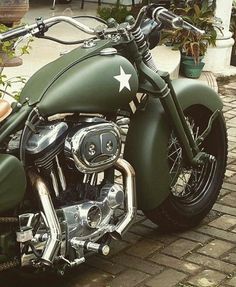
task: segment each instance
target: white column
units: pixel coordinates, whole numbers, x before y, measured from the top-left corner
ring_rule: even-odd
[[[232,38],[232,34],[229,30],[231,13],[232,5],[233,0],[216,0],[216,7],[215,16],[221,19],[223,23],[222,22],[223,28],[223,36],[219,31],[216,43],[216,47],[209,47],[205,59],[206,63],[204,69],[206,71],[210,71],[221,74],[227,74],[229,73],[231,53],[234,42]]]

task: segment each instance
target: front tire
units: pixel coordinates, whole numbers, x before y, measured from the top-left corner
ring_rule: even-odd
[[[173,131],[171,134],[168,147],[168,149],[171,183],[170,187],[171,191],[169,195],[163,203],[157,207],[149,211],[144,211],[145,215],[152,221],[158,225],[162,230],[169,231],[181,231],[196,226],[208,213],[216,201],[222,185],[226,168],[227,154],[227,136],[225,122],[221,112],[220,115],[214,120],[210,134],[206,138],[199,147],[203,151],[215,157],[214,161],[205,163],[203,167],[185,167],[182,158],[182,149]],[[184,111],[185,116],[195,139],[205,130],[212,112],[203,106],[196,105],[189,108]]]

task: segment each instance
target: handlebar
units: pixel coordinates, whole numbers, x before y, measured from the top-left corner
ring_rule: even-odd
[[[1,34],[0,35],[0,42],[8,41],[18,37],[25,36],[23,35],[30,34],[35,35],[41,32],[40,31],[39,23],[34,23],[34,24],[22,26],[8,31]],[[51,25],[57,23],[64,22],[68,23],[84,32],[88,34],[95,35],[95,30],[90,28],[87,26],[70,17],[64,16],[57,16],[41,21],[45,28],[45,32],[50,26]]]
[[[0,34],[0,42],[8,41],[13,39],[19,37],[29,34],[36,36],[42,35],[53,25],[62,22],[68,23],[82,31],[88,34],[94,35],[98,35],[98,29],[93,29],[78,21],[73,18],[65,16],[58,16],[43,20],[37,20],[35,24],[23,26],[11,30],[4,33]],[[151,19],[165,23],[171,24],[174,29],[183,28],[202,35],[206,32],[195,27],[189,23],[185,21],[180,17],[169,11],[165,8],[154,4],[146,6],[142,7],[137,18],[135,23],[130,27],[130,30],[133,30],[139,26],[140,27],[142,21],[145,15],[146,15]],[[105,35],[111,33],[111,29],[106,29]]]
[[[95,30],[74,19],[70,17],[66,16],[56,16],[58,17],[54,17],[44,20],[43,22],[46,26],[53,23],[58,22],[64,22],[68,23],[84,32],[88,34],[94,35],[95,34]]]
[[[205,31],[199,29],[186,21],[184,21],[181,17],[176,15],[165,8],[162,7],[150,6],[150,9],[148,6],[148,10],[147,13],[151,19],[158,20],[164,23],[170,24],[173,28],[178,29],[184,29],[189,30],[196,33],[203,35],[205,34]]]
[[[29,34],[29,28],[26,26],[22,26],[20,27],[19,27],[15,29],[10,30],[1,34],[0,35],[0,42],[3,41],[1,42],[5,41],[9,41],[15,38],[26,35],[28,32]]]

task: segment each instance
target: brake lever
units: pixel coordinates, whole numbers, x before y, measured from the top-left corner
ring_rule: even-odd
[[[27,34],[27,35],[19,37],[14,43],[13,48],[14,49],[16,49],[19,44],[24,41],[25,41],[25,39],[29,38],[33,35],[29,34]]]
[[[180,17],[177,17],[172,20],[172,27],[175,29],[183,29],[191,31],[195,33],[197,33],[201,35],[205,35],[206,33],[205,31],[200,29],[185,21]]]
[[[183,25],[182,28],[188,30],[192,31],[201,35],[205,35],[206,33],[205,31],[200,29],[185,21],[183,21]]]

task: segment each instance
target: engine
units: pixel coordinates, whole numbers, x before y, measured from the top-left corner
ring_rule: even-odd
[[[51,264],[57,256],[60,247],[60,258],[67,262],[82,262],[86,251],[92,251],[106,253],[108,249],[101,244],[96,242],[109,233],[118,238],[127,228],[134,218],[135,214],[134,173],[131,166],[125,161],[120,159],[121,149],[121,138],[119,126],[100,118],[88,118],[79,122],[73,121],[50,122],[41,124],[36,127],[36,132],[29,135],[25,148],[25,155],[27,166],[33,167],[33,175],[29,174],[41,201],[43,213],[28,213],[20,216],[20,230],[17,234],[17,239],[24,251],[21,258],[27,264],[40,253],[42,254],[42,261]],[[124,180],[126,188],[121,185],[109,180],[95,181],[91,178],[97,179],[97,175],[113,166],[127,176]],[[8,150],[13,152],[19,148],[19,139],[22,134],[18,133],[9,143]],[[126,207],[127,211],[121,211],[117,212],[118,208]],[[34,252],[25,252],[29,249]],[[85,177],[91,179],[84,181]]]
[[[121,149],[121,138],[119,130],[116,124],[110,122],[102,121],[103,122],[81,123],[71,128],[69,128],[67,123],[63,122],[54,123],[54,124],[41,125],[37,127],[37,133],[32,134],[27,143],[26,148],[26,153],[30,158],[34,160],[35,165],[40,168],[48,169],[52,167],[53,160],[57,155],[63,151],[69,166],[72,162],[81,173],[88,173],[101,172],[113,165],[116,162],[120,155]]]

